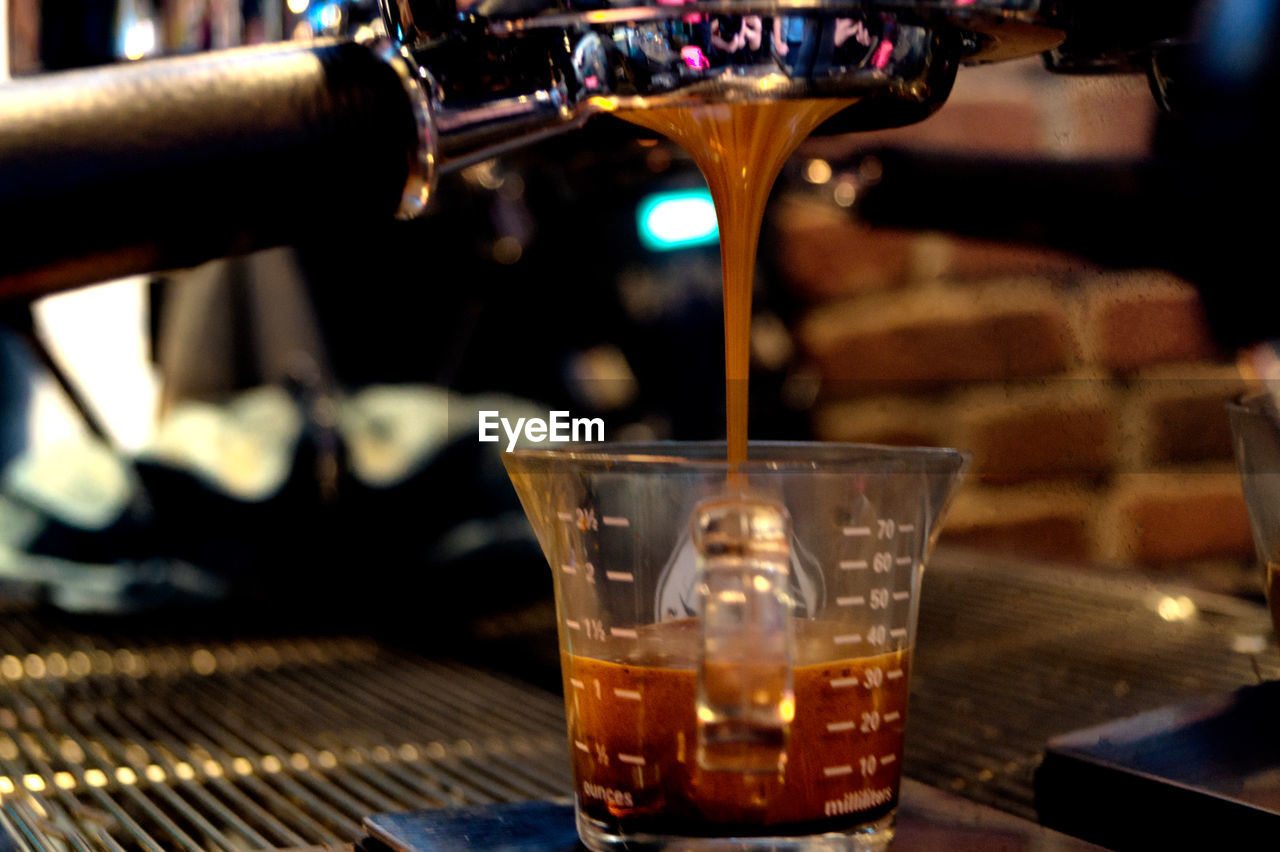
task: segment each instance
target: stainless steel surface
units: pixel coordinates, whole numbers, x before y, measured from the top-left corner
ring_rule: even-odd
[[[150,640],[50,626],[25,612],[0,615],[0,785],[4,818],[35,849],[217,850],[266,849],[352,841],[362,836],[361,819],[374,812],[564,795],[568,787],[560,698],[460,664],[428,661],[361,638],[199,640],[191,637]]]
[[[418,68],[429,97],[436,136],[435,166],[444,173],[577,126],[602,113],[659,106],[822,97],[854,101],[828,124],[841,132],[895,126],[925,119],[947,99],[959,64],[1029,56],[1061,42],[1056,4],[1030,0],[929,0],[805,2],[801,0],[672,3],[664,1],[604,5],[587,10],[562,2],[485,2],[454,10],[452,3],[381,0],[386,30]]]
[[[407,54],[383,39],[378,45],[384,59],[399,76],[412,110],[417,138],[417,146],[410,163],[409,172],[396,213],[398,219],[412,219],[423,212],[429,199],[435,175],[437,134],[429,96],[419,76],[419,69]]]
[[[1069,566],[1052,567],[982,555],[939,551],[924,581],[904,770],[911,777],[1014,814],[1036,819],[1030,781],[1050,736],[1279,677],[1280,663],[1266,608],[1261,604],[1188,590],[1154,579]]]
[[[994,849],[1015,852],[1085,852],[1102,848],[988,807],[907,778],[903,782],[894,839],[890,852],[989,852]]]
[[[348,843],[362,837],[361,818],[382,811],[565,796],[570,790],[562,703],[552,692],[456,662],[439,661],[362,637],[201,637],[180,631],[65,624],[23,611],[0,612],[0,817],[32,850],[216,850],[267,849]],[[1182,591],[1158,582],[940,551],[924,582],[904,769],[909,778],[1033,820],[1031,774],[1052,735],[1280,675],[1266,608],[1257,604]],[[554,685],[558,666],[550,613],[546,614],[546,643],[521,638],[519,645],[547,655],[520,658],[524,671]]]

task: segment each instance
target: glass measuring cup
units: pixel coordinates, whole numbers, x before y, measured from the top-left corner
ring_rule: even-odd
[[[968,458],[955,450],[793,443],[753,443],[740,475],[730,483],[724,443],[596,445],[569,450],[521,450],[503,455],[508,472],[553,571],[579,835],[592,850],[875,849],[888,842],[898,795],[909,676],[922,571],[944,510]]]

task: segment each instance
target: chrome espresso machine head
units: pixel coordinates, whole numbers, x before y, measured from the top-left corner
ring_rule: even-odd
[[[661,106],[835,97],[849,101],[819,132],[871,130],[920,122],[946,101],[959,66],[1048,52],[1051,70],[1094,72],[1150,66],[1159,99],[1176,101],[1180,44],[1196,14],[1229,0],[1113,0],[622,0],[381,0],[386,35],[367,43],[344,41],[288,42],[37,76],[0,86],[0,220],[9,223],[9,244],[0,255],[0,297],[26,297],[129,274],[188,266],[216,257],[297,241],[334,221],[413,216],[422,211],[439,175],[582,124],[597,114]]]
[[[418,184],[406,196],[401,215],[410,215],[422,206],[436,175],[582,123],[601,112],[662,106],[809,98],[840,98],[855,101],[825,125],[828,133],[902,126],[926,118],[948,98],[959,64],[1016,58],[1050,50],[1065,39],[1060,4],[1035,0],[889,0],[885,2],[786,0],[779,2],[675,2],[671,1],[574,3],[563,0],[482,0],[455,8],[452,0],[381,0],[383,18],[416,101],[422,143]]]

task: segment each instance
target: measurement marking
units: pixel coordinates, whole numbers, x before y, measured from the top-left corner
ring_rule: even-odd
[[[558,512],[557,516],[560,520],[573,522],[575,518],[573,514],[568,512]]]
[[[848,526],[843,528],[843,535],[847,537],[855,537],[868,536],[872,533],[870,527],[866,526]]]
[[[645,759],[641,756],[622,753],[617,753],[617,758],[624,763],[639,766],[645,766]]]
[[[837,597],[836,602],[838,606],[852,606],[865,604],[865,596],[845,596],[843,597]]]
[[[629,690],[617,688],[614,688],[613,691],[616,697],[624,699],[637,701],[641,700],[641,693],[637,690]]]
[[[606,577],[611,580],[622,582],[634,582],[634,578],[632,573],[628,572],[610,571],[606,571]]]
[[[566,619],[565,623],[568,628],[572,630],[579,630],[581,626],[579,622],[571,619]]]
[[[893,680],[901,678],[904,674],[902,669],[895,669],[887,672],[886,676],[889,680]]]
[[[633,639],[637,638],[637,631],[632,628],[625,628],[611,627],[610,630],[611,635],[621,638],[628,638]]]
[[[853,721],[841,721],[826,724],[829,732],[840,732],[852,730],[856,729],[856,723]]]
[[[580,679],[574,678],[570,678],[570,682],[571,686],[577,689],[584,689],[584,683]]]
[[[628,518],[617,516],[603,516],[602,520],[605,526],[618,527],[630,527],[630,522]]]
[[[859,679],[856,677],[848,677],[844,678],[837,678],[829,681],[831,687],[836,688],[842,688],[854,686],[859,683]]]
[[[890,722],[897,721],[900,717],[899,711],[890,711],[884,714],[883,719],[886,722]]]
[[[843,570],[863,570],[867,568],[868,564],[866,560],[841,560],[839,563],[839,568]]]
[[[888,754],[884,755],[880,758],[880,762],[882,766],[892,764],[896,759],[896,754]]]
[[[897,557],[895,560],[895,564],[900,565],[909,565],[912,561],[912,557],[908,556],[904,556],[902,557]]]
[[[842,765],[836,766],[824,767],[823,772],[826,777],[837,777],[852,774],[853,770],[851,765]]]
[[[572,575],[576,573],[576,569],[573,565],[565,564],[561,566],[564,573]]]
[[[905,524],[898,524],[898,531],[903,533],[907,533],[914,532],[915,526],[913,523],[909,523]]]
[[[585,742],[575,740],[574,744],[576,748],[586,753],[590,754],[590,750]]]
[[[901,601],[906,600],[910,598],[910,591],[898,591],[894,592],[892,596],[895,601]]]
[[[902,638],[906,636],[907,632],[906,628],[894,628],[889,631],[889,635],[894,638]]]
[[[862,640],[861,634],[844,634],[835,636],[833,642],[838,645],[860,643]]]

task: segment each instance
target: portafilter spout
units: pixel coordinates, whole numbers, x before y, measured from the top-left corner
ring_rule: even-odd
[[[1008,59],[1049,50],[1063,41],[1058,4],[1039,0],[764,0],[652,0],[576,3],[571,0],[484,0],[463,6],[450,0],[381,0],[385,24],[422,82],[437,174],[583,123],[601,112],[664,106],[808,98],[841,98],[855,101],[822,128],[827,133],[878,129],[914,123],[927,117],[946,100],[960,64]]]
[[[692,0],[637,0],[616,4],[591,0],[382,0],[388,37],[367,45],[352,42],[286,43],[47,75],[0,86],[0,297],[26,297],[118,276],[191,265],[215,257],[291,242],[342,221],[422,212],[440,175],[619,109],[817,97],[855,101],[827,123],[827,133],[881,128],[921,121],[945,102],[959,64],[1006,59],[1047,50],[1062,40],[1060,0]]]

